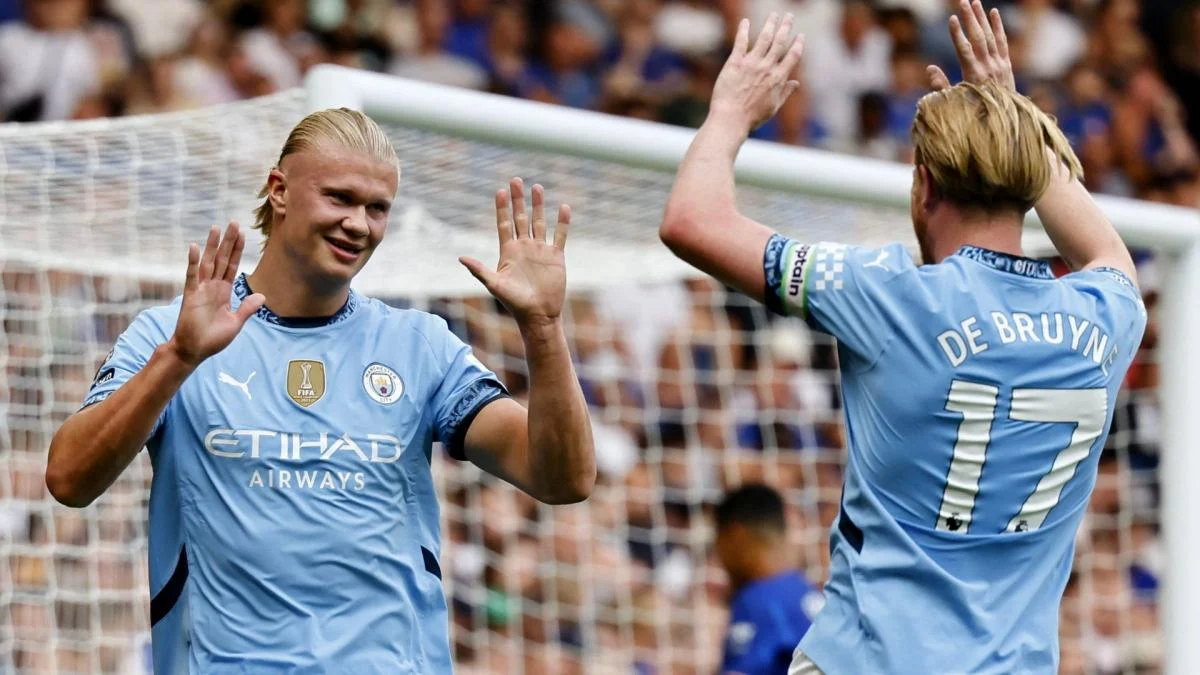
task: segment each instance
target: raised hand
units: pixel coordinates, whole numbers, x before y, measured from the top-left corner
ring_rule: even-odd
[[[508,190],[499,190],[494,198],[500,251],[498,264],[494,272],[475,258],[463,257],[458,259],[509,311],[520,324],[554,321],[560,316],[565,298],[566,279],[564,250],[571,214],[569,205],[560,206],[552,243],[547,242],[547,225],[544,209],[544,190],[540,184],[532,187],[532,223],[526,213],[523,181],[519,178],[512,178]]]
[[[750,22],[744,18],[739,24],[733,48],[714,85],[711,108],[715,112],[734,115],[744,122],[747,129],[751,129],[763,123],[776,113],[791,94],[799,87],[799,81],[790,79],[801,57],[804,41],[803,34],[792,37],[793,15],[785,14],[781,21],[777,13],[771,13],[753,46],[749,45]]]
[[[259,293],[252,294],[243,301],[236,311],[231,309],[230,299],[245,243],[245,237],[236,222],[230,222],[222,238],[218,227],[212,226],[202,256],[196,244],[189,244],[187,273],[180,312],[174,335],[169,344],[184,361],[194,366],[228,346],[246,322],[265,303],[265,297]]]
[[[960,0],[960,17],[952,15],[949,20],[949,28],[955,47],[957,56],[965,81],[977,84],[992,81],[1015,92],[1015,81],[1006,37],[999,10],[994,8],[986,13],[980,0]],[[934,91],[952,86],[948,78],[938,66],[931,65],[926,68]]]

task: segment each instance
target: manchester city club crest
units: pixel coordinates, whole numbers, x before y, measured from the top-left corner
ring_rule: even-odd
[[[403,382],[394,370],[384,365],[374,362],[365,369],[363,377],[363,385],[367,393],[372,399],[381,404],[391,404],[398,400],[403,393]]]

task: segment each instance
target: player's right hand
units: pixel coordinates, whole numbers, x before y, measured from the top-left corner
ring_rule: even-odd
[[[782,20],[773,11],[753,45],[749,46],[750,21],[743,19],[739,24],[732,51],[714,84],[711,106],[712,112],[721,115],[730,115],[748,130],[768,121],[799,86],[799,82],[791,78],[801,57],[804,41],[803,35],[792,36],[793,16],[787,13]]]
[[[985,11],[980,0],[960,0],[960,17],[952,15],[949,19],[949,28],[964,80],[976,84],[992,81],[1012,91],[1016,91],[1015,80],[1006,35],[999,10],[993,8],[990,13]],[[938,66],[930,65],[927,69],[933,90],[937,91],[952,86],[948,78]]]
[[[247,321],[265,303],[265,296],[257,292],[245,298],[236,311],[232,311],[230,299],[245,243],[245,237],[236,222],[230,222],[222,238],[218,227],[212,227],[202,255],[195,243],[189,245],[187,273],[180,312],[174,335],[168,344],[179,358],[193,367],[229,345]]]

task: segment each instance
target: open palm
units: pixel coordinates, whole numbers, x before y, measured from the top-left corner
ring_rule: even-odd
[[[571,213],[567,204],[560,207],[552,244],[547,241],[547,226],[544,207],[544,190],[539,184],[532,187],[532,222],[526,212],[523,182],[517,177],[510,181],[509,190],[499,190],[495,197],[496,220],[500,247],[499,261],[494,272],[475,258],[461,257],[460,262],[521,322],[557,319],[561,313],[565,297],[566,275],[564,251]]]
[[[184,360],[195,365],[229,345],[249,318],[263,305],[265,297],[257,293],[247,297],[235,312],[231,307],[232,284],[237,274],[246,239],[236,222],[231,222],[222,238],[218,227],[211,229],[202,255],[195,243],[189,246],[187,273],[180,313],[172,341],[172,345]]]

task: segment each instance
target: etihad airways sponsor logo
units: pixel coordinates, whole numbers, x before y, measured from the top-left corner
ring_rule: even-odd
[[[389,464],[398,461],[404,451],[399,440],[395,435],[370,433],[352,435],[348,432],[299,433],[252,429],[212,428],[204,436],[204,447],[209,454],[228,460],[251,460],[263,458],[287,462],[309,460],[335,460],[376,464]],[[347,468],[344,462],[326,469],[313,469],[310,464],[302,470],[275,466],[254,466],[246,479],[246,485],[250,488],[363,490],[368,477],[363,471],[338,471]]]

